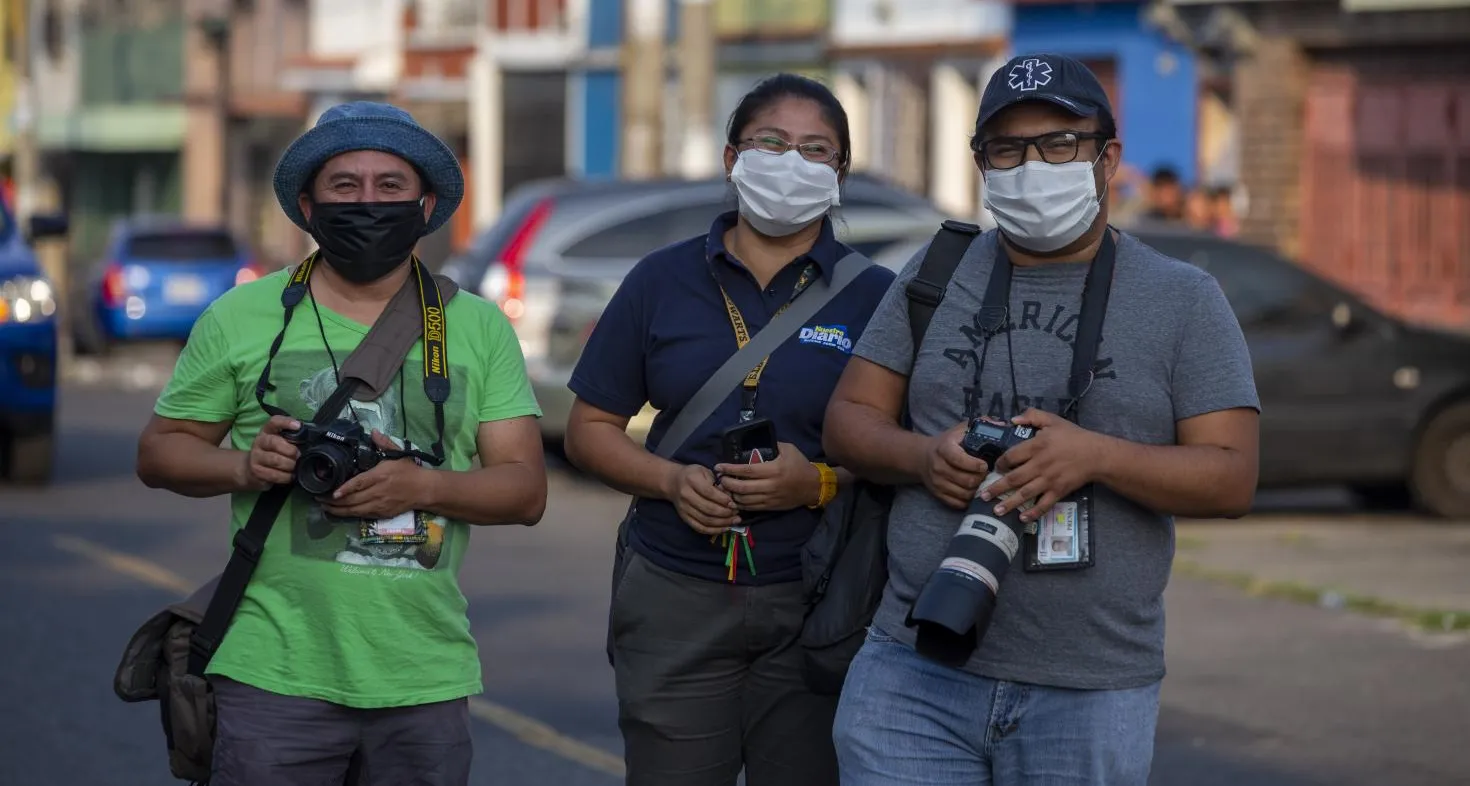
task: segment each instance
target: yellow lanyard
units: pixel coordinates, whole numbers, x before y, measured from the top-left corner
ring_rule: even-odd
[[[769,360],[768,355],[747,374],[742,384],[742,403],[739,421],[744,422],[754,419],[756,394],[761,376]],[[750,341],[750,335],[743,316],[722,285],[717,281],[737,342],[738,348],[742,348]],[[801,274],[790,299],[778,309],[772,319],[784,312],[791,304],[815,279],[816,267],[809,263]]]

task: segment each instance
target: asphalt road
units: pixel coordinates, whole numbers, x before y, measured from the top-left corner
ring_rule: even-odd
[[[124,705],[112,694],[111,679],[125,639],[147,615],[217,570],[227,555],[225,503],[184,499],[142,487],[133,476],[134,439],[151,405],[151,394],[74,386],[63,395],[60,478],[46,490],[0,490],[0,521],[9,546],[0,551],[0,615],[6,634],[0,659],[0,786],[170,784],[155,705]],[[1470,643],[1418,639],[1384,623],[1309,607],[1246,597],[1235,590],[1175,578],[1168,595],[1170,653],[1152,783],[1161,786],[1284,786],[1380,784],[1438,786],[1470,783],[1470,670]],[[477,532],[461,573],[474,629],[481,647],[487,690],[476,702],[475,784],[593,786],[621,783],[612,676],[603,653],[611,537],[624,500],[563,468],[553,471],[550,506],[541,526]]]

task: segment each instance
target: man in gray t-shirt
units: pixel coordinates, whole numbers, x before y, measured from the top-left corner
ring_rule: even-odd
[[[1122,157],[1111,109],[1093,74],[1076,60],[1052,55],[1018,56],[999,71],[984,93],[973,147],[999,229],[977,236],[960,262],[917,353],[911,337],[907,291],[927,248],[908,264],[876,311],[833,398],[824,430],[828,453],[861,476],[899,486],[889,522],[889,581],[867,641],[850,668],[835,731],[844,786],[911,784],[1144,784],[1148,778],[1164,661],[1163,595],[1174,552],[1173,515],[1238,517],[1248,511],[1256,485],[1258,404],[1248,351],[1232,310],[1212,276],[1107,227],[1106,188]],[[1088,490],[1095,547],[1092,566],[1036,573],[1024,569],[1026,542],[1000,585],[996,607],[986,636],[960,670],[915,652],[915,629],[905,624],[916,597],[940,562],[973,497],[997,503],[997,516],[1035,500],[1022,519],[1032,524],[1056,503]],[[1115,268],[1092,380],[1070,420],[1063,416],[1085,280],[1095,256],[1107,245],[1115,246]],[[967,420],[980,415],[1036,426],[1036,437],[1010,451],[991,469],[958,447]],[[1010,259],[1011,280],[1006,326],[986,342],[981,304],[999,255]],[[910,408],[912,432],[897,425],[904,401]],[[1005,478],[978,491],[992,469]]]

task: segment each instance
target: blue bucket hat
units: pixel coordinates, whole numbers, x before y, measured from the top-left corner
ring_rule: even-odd
[[[275,195],[285,214],[299,227],[309,232],[307,221],[299,206],[299,197],[307,188],[308,182],[325,162],[338,155],[356,150],[374,150],[396,155],[413,165],[426,182],[426,190],[436,195],[436,206],[427,221],[426,234],[433,232],[446,223],[462,201],[464,190],[463,173],[453,152],[438,138],[420,126],[407,111],[385,103],[358,101],[333,106],[322,113],[315,126],[296,139],[281,156],[273,176]]]

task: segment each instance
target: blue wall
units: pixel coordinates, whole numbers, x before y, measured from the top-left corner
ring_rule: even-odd
[[[584,68],[569,77],[580,81],[579,89],[573,91],[580,102],[575,114],[581,125],[573,134],[580,148],[573,152],[574,161],[569,169],[582,177],[592,179],[617,176],[621,112],[621,75],[616,68],[597,66]],[[613,56],[613,63],[624,36],[624,3],[620,0],[591,0],[589,9],[588,52]]]
[[[1122,2],[1097,4],[1023,5],[1015,7],[1011,47],[1014,54],[1048,52],[1083,58],[1113,58],[1116,64],[1118,108],[1114,106],[1124,146],[1124,161],[1147,175],[1157,166],[1170,165],[1187,184],[1195,182],[1197,165],[1197,67],[1190,52],[1144,22],[1141,3]],[[1172,58],[1172,69],[1165,73],[1160,65]]]
[[[590,0],[589,19],[589,48],[616,47],[621,43],[623,36],[623,12],[621,0]]]
[[[615,177],[618,172],[620,125],[620,74],[614,70],[586,71],[582,76],[583,84],[582,176],[590,179]]]

